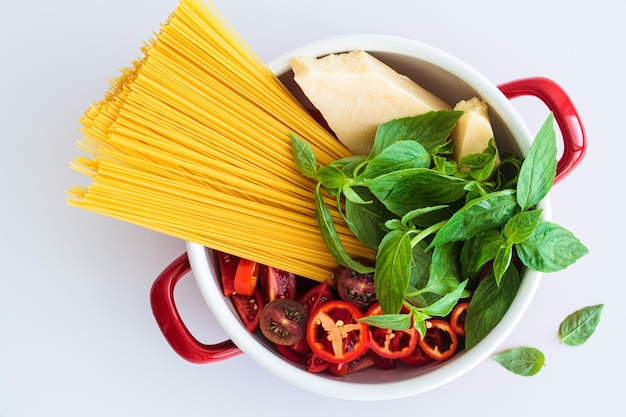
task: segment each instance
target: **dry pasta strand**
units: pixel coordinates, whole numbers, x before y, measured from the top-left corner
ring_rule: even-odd
[[[75,185],[67,192],[69,204],[241,257],[250,259],[320,281],[329,280],[337,264],[325,246],[315,219],[314,183],[299,173],[293,160],[289,134],[293,133],[310,142],[320,165],[348,156],[349,152],[309,114],[209,1],[181,0],[155,37],[141,47],[142,55],[112,79],[103,99],[88,108],[81,119],[83,137],[77,147],[88,156],[77,157],[69,166],[92,180],[88,186]],[[341,240],[350,255],[373,258],[374,253],[355,238],[336,210],[331,210]],[[331,208],[333,200],[325,196]]]

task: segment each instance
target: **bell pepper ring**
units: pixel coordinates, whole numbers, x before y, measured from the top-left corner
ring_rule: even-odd
[[[337,364],[347,363],[363,355],[368,350],[370,342],[368,325],[358,321],[364,316],[359,309],[351,303],[343,300],[333,300],[319,306],[310,315],[307,327],[306,338],[314,354],[325,361]]]
[[[466,332],[464,326],[465,318],[469,304],[469,302],[463,302],[456,305],[452,311],[450,318],[450,324],[454,332],[459,336],[465,336]]]
[[[394,330],[375,327],[370,325],[370,349],[381,357],[389,359],[398,359],[409,355],[414,351],[419,339],[419,333],[412,324],[408,329],[398,330]],[[379,315],[383,314],[382,309],[378,301],[367,310],[366,316]],[[407,313],[410,311],[404,305],[401,312]]]
[[[418,344],[426,355],[438,361],[443,361],[452,357],[456,352],[458,345],[458,339],[457,335],[453,330],[449,322],[439,319],[426,320],[426,332],[423,338],[418,339]]]

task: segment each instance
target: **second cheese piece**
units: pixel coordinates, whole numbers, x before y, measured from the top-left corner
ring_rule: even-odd
[[[339,140],[354,154],[368,154],[372,147],[377,126],[394,119],[422,114],[434,110],[451,110],[450,106],[405,76],[400,74],[366,52],[359,50],[345,53],[328,55],[321,58],[302,56],[292,58],[291,63],[296,81],[306,96],[322,115]]]
[[[451,135],[453,146],[453,157],[457,162],[463,157],[470,154],[483,152],[487,147],[490,139],[494,138],[494,135],[488,115],[488,109],[486,103],[475,97],[469,100],[463,100],[456,104],[453,110],[461,110],[464,112],[457,124]]]

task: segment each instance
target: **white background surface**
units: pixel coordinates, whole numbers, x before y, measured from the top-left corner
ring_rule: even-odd
[[[204,367],[183,361],[169,348],[154,322],[148,300],[151,284],[160,271],[184,249],[184,242],[65,205],[65,190],[81,179],[67,165],[77,154],[78,118],[89,105],[103,96],[110,78],[139,55],[139,47],[176,6],[176,0],[51,0],[4,2],[0,16],[0,185],[3,192],[1,210],[0,367],[0,417],[54,416],[206,416],[225,409],[228,415],[320,416],[325,415],[603,416],[626,415],[624,296],[626,289],[624,269],[623,156],[626,152],[624,133],[625,3],[618,0],[509,2],[482,0],[467,1],[273,0],[214,0],[220,10],[263,59],[267,61],[301,43],[333,35],[364,32],[398,35],[429,43],[463,59],[496,83],[536,74],[554,79],[568,91],[585,122],[589,144],[585,161],[552,192],[554,221],[573,231],[592,252],[568,270],[546,276],[528,313],[501,348],[529,345],[543,350],[548,365],[532,379],[511,375],[490,358],[455,382],[425,394],[391,402],[360,403],[323,398],[293,387],[273,377],[244,355]],[[177,287],[176,295],[183,317],[199,339],[210,344],[225,338],[200,296],[190,276]],[[557,329],[561,320],[577,308],[600,303],[606,304],[598,330],[586,344],[575,348],[558,344]],[[546,109],[531,99],[516,101],[532,132],[546,116]]]

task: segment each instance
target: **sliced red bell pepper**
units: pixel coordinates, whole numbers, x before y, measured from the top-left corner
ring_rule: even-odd
[[[458,339],[449,322],[439,319],[431,319],[426,322],[426,333],[423,338],[419,338],[418,345],[421,347],[425,354],[434,359],[440,361],[446,360],[452,357],[456,351],[458,344]]]
[[[358,321],[363,315],[359,309],[351,303],[343,300],[333,300],[321,305],[310,314],[307,329],[307,340],[314,354],[325,361],[333,363],[347,363],[363,355],[369,347],[369,330],[367,325]]]

